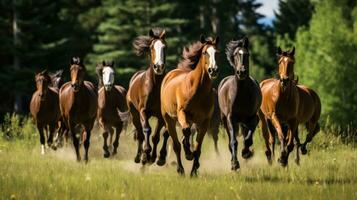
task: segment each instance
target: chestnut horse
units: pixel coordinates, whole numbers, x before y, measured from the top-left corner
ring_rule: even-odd
[[[305,143],[303,144],[303,148],[306,148],[306,144],[311,141],[312,137],[319,131],[319,125],[318,121],[321,113],[321,103],[317,94],[311,89],[305,86],[297,85],[297,80],[294,80],[294,62],[295,48],[289,51],[282,51],[279,46],[278,51],[278,64],[279,66],[277,78],[273,78],[262,81],[260,85],[263,97],[262,105],[259,113],[262,123],[262,133],[265,140],[266,148],[266,155],[269,163],[272,163],[272,154],[274,157],[275,135],[276,132],[281,145],[281,155],[278,160],[282,166],[286,166],[288,163],[288,157],[294,146],[294,139],[296,139],[299,146],[298,131],[298,124],[305,123],[308,133]],[[297,148],[297,155],[296,162],[299,163],[299,152]]]
[[[91,130],[94,124],[96,118],[97,106],[97,92],[94,86],[91,82],[84,80],[86,69],[84,65],[82,60],[78,57],[73,57],[70,63],[70,67],[71,81],[64,84],[60,89],[59,93],[61,114],[66,125],[69,129],[71,133],[73,142],[75,149],[77,161],[81,160],[79,149],[79,141],[80,135],[75,132],[77,126],[83,126],[84,128],[82,135],[84,142],[85,154],[84,159],[87,163],[88,159],[88,153],[90,142]]]
[[[129,114],[127,107],[126,98],[126,90],[122,86],[118,85],[114,85],[114,75],[115,77],[114,62],[112,61],[104,61],[100,64],[98,64],[96,69],[99,81],[98,102],[98,106],[97,117],[100,125],[102,129],[104,129],[103,135],[104,143],[103,142],[104,157],[107,158],[111,155],[110,154],[107,142],[107,140],[110,133],[110,139],[109,146],[113,145],[112,155],[115,155],[117,153],[117,149],[119,145],[119,140],[120,134],[122,130],[124,122],[128,122]],[[116,129],[114,142],[112,144],[112,140],[114,132],[113,126]]]
[[[218,69],[216,62],[217,45],[219,40],[218,37],[214,39],[207,39],[202,35],[200,41],[193,43],[189,48],[184,48],[183,55],[183,59],[178,65],[177,69],[169,72],[165,77],[162,83],[161,92],[161,111],[170,135],[173,141],[173,146],[177,159],[177,172],[184,175],[184,170],[181,159],[181,146],[175,129],[176,121],[181,125],[184,137],[183,142],[184,149],[187,160],[194,160],[190,176],[197,175],[202,143],[210,122],[214,108],[214,96],[212,86],[212,79],[217,75]],[[191,152],[190,145],[190,137],[191,133],[190,128],[195,123],[198,130],[196,141],[197,143],[193,152]]]
[[[140,36],[135,39],[133,43],[133,46],[137,55],[148,53],[150,58],[147,69],[139,71],[133,75],[130,81],[127,96],[128,107],[130,111],[132,120],[136,130],[136,138],[138,141],[138,145],[137,154],[134,162],[139,163],[141,158],[142,164],[149,162],[155,162],[157,156],[156,151],[157,146],[160,139],[160,131],[164,126],[164,122],[161,115],[160,104],[160,93],[161,83],[165,74],[166,45],[165,38],[166,33],[165,30],[158,28],[150,29],[149,36]],[[157,162],[158,165],[164,165],[166,157],[166,145],[169,135],[165,129],[163,148],[161,149],[160,156]],[[158,119],[156,128],[152,139],[153,145],[152,154],[150,157],[151,149],[150,140],[151,128],[149,122],[151,115]]]
[[[58,126],[58,122],[60,117],[60,112],[58,96],[58,90],[52,87],[50,87],[51,83],[51,78],[46,70],[45,70],[35,76],[36,86],[37,89],[32,96],[30,104],[30,111],[34,119],[40,135],[41,150],[41,154],[45,154],[45,139],[44,130],[46,133],[48,146],[52,146],[53,138],[55,132]]]
[[[254,154],[249,148],[253,143],[253,135],[259,120],[257,113],[260,107],[262,100],[262,96],[258,82],[249,75],[249,41],[247,37],[236,41],[230,41],[227,45],[226,52],[227,58],[235,73],[223,79],[220,83],[218,89],[218,97],[221,114],[222,122],[229,137],[229,149],[232,155],[231,162],[231,169],[236,170],[240,168],[237,158],[237,149],[238,143],[236,137],[240,125],[242,130],[244,141],[244,147],[242,150],[242,156],[245,160],[249,158]]]

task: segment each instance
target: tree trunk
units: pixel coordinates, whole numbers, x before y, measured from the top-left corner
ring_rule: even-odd
[[[18,12],[16,6],[16,0],[13,0],[13,22],[12,20],[13,28],[13,43],[15,51],[14,50],[13,59],[13,69],[15,70],[19,70],[20,68],[20,58],[18,52],[18,48],[21,43],[19,36],[20,32],[20,30],[18,26]],[[22,98],[21,93],[15,90],[14,95],[15,96],[14,101],[14,108],[13,108],[15,113],[20,113],[22,110]]]

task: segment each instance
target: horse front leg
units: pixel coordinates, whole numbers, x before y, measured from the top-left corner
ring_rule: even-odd
[[[279,161],[281,165],[285,167],[287,164],[287,157],[288,155],[286,149],[286,144],[285,137],[283,133],[281,125],[279,120],[275,113],[274,113],[271,120],[272,124],[275,128],[277,132],[278,137],[280,142],[281,148],[281,154],[279,160],[278,158],[278,163]]]
[[[187,121],[185,112],[182,109],[178,111],[178,120],[182,128],[183,135],[184,135],[182,143],[183,143],[184,150],[185,152],[185,156],[187,160],[193,160],[194,157],[192,152],[191,149],[190,140],[191,132],[191,128],[188,123]]]
[[[253,142],[253,138],[254,132],[258,123],[259,123],[259,119],[257,115],[256,114],[253,118],[248,121],[243,127],[244,144],[244,148],[242,150],[242,157],[245,159],[251,158],[253,155],[253,151],[250,150],[251,145],[252,147]]]
[[[299,153],[301,144],[300,141],[298,128],[297,126],[295,136],[296,148],[297,146],[296,151],[296,156],[295,163],[298,165],[300,165],[300,151]]]
[[[116,128],[115,132],[115,136],[113,146],[113,153],[112,153],[113,155],[117,154],[117,150],[119,145],[119,140],[121,132],[123,127],[123,123],[121,122],[116,126],[115,130]]]
[[[43,125],[38,123],[37,126],[40,136],[41,150],[41,154],[44,155],[45,153],[45,138],[44,131],[44,127]]]
[[[86,136],[84,142],[84,143],[85,154],[84,159],[87,164],[89,160],[88,152],[89,153],[90,142],[91,132],[92,129],[95,121],[95,118],[91,120],[85,124],[85,128]]]
[[[195,148],[193,153],[194,157],[193,165],[192,168],[191,173],[191,177],[193,176],[197,176],[198,174],[198,170],[200,166],[199,160],[201,153],[201,151],[203,140],[208,128],[209,122],[207,119],[204,123],[199,126],[198,127],[197,135],[196,139],[196,143]]]
[[[54,140],[54,136],[56,131],[58,128],[57,122],[50,124],[49,127],[49,137],[47,142],[50,147],[54,150],[58,149],[57,148],[53,141]]]
[[[169,134],[169,133],[165,127],[164,130],[164,135],[163,133],[164,139],[162,145],[162,147],[160,151],[160,155],[158,161],[157,160],[157,165],[162,166],[166,163],[167,151],[167,143],[170,135]]]
[[[150,154],[152,149],[150,143],[150,139],[151,129],[148,119],[149,121],[149,117],[148,117],[145,109],[142,109],[140,112],[140,119],[143,132],[144,136],[144,140],[143,147],[144,154],[142,154],[142,164],[145,165],[150,159]]]
[[[79,138],[76,132],[76,124],[73,122],[69,122],[68,125],[69,123],[69,127],[72,137],[72,139],[75,150],[77,161],[79,162],[81,159],[79,148],[80,143]]]
[[[231,162],[231,170],[235,170],[234,171],[240,168],[240,166],[237,157],[237,153],[238,143],[236,137],[236,132],[238,132],[238,127],[236,123],[234,123],[232,118],[229,114],[226,119],[227,123],[226,125],[227,129],[227,133],[229,137],[229,144],[231,152],[231,157],[232,155]]]
[[[320,128],[319,123],[307,122],[306,125],[307,131],[308,131],[305,141],[301,146],[301,151],[303,155],[306,155],[307,153],[307,147],[306,149],[307,144],[311,142],[313,138],[320,130]]]
[[[104,150],[103,156],[104,158],[108,158],[110,155],[110,154],[107,141],[108,140],[109,132],[107,128],[105,126],[104,131],[102,135],[103,137],[103,152]]]
[[[288,134],[287,151],[286,164],[288,163],[288,159],[289,155],[293,150],[295,145],[294,142],[296,136],[298,124],[297,121],[293,120],[294,121],[290,121],[289,124]]]

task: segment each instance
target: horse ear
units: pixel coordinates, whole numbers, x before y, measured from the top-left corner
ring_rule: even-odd
[[[202,33],[200,36],[200,41],[202,44],[207,42],[206,41],[206,40],[204,35]]]
[[[115,64],[114,60],[111,60],[110,63],[111,67],[114,67],[114,62]]]
[[[102,64],[103,67],[107,65],[106,64],[104,60],[103,59]]]
[[[216,46],[217,46],[220,40],[219,36],[216,36],[213,42]]]
[[[164,29],[161,33],[159,37],[159,38],[164,40],[166,37],[166,30]]]
[[[247,49],[249,48],[249,39],[246,37],[244,37],[243,40],[243,47]]]
[[[47,69],[44,70],[39,74],[43,75],[47,75],[48,73]]]
[[[150,28],[149,35],[149,36],[153,38],[155,35],[153,30],[151,29]]]
[[[295,46],[293,46],[292,50],[289,51],[289,55],[292,56],[296,55],[295,54]]]
[[[281,51],[280,45],[277,49],[277,54],[278,56],[282,54],[282,49]]]

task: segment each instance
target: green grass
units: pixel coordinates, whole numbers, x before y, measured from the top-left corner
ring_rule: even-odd
[[[22,139],[0,139],[0,199],[7,199],[164,199],[321,199],[357,199],[357,151],[352,147],[343,145],[338,138],[321,133],[317,135],[309,149],[310,153],[306,156],[301,156],[301,165],[297,166],[293,161],[295,157],[295,151],[290,157],[289,168],[282,168],[275,162],[272,167],[268,165],[264,155],[262,139],[257,131],[254,145],[255,155],[251,160],[246,161],[239,157],[241,168],[238,172],[230,172],[230,155],[227,149],[227,141],[222,132],[219,140],[220,156],[214,154],[211,138],[206,137],[202,153],[200,172],[198,178],[190,178],[189,174],[192,163],[185,160],[186,177],[181,177],[176,174],[176,166],[169,164],[163,168],[154,165],[143,168],[133,162],[136,147],[131,135],[123,134],[120,141],[119,154],[113,158],[109,159],[102,158],[102,140],[97,130],[94,131],[90,151],[90,163],[76,163],[71,144],[64,148],[57,151],[48,151],[45,156],[40,155],[40,147],[36,131],[30,131],[33,127],[27,125],[25,132],[31,136],[22,137]],[[174,155],[170,156],[169,163],[174,160]],[[239,144],[241,148],[242,143],[240,138]]]

